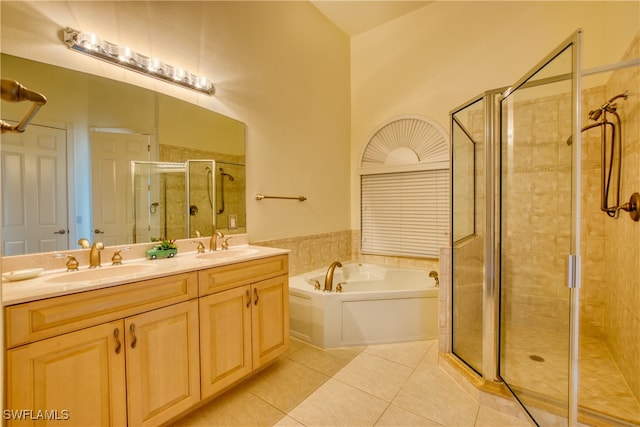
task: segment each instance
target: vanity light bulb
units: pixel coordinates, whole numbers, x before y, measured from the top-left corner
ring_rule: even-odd
[[[132,52],[130,48],[126,47],[120,47],[120,53],[118,57],[120,61],[129,61],[132,57]]]
[[[184,79],[186,74],[184,69],[180,68],[178,68],[174,70],[174,73],[173,78],[176,80],[182,80]]]
[[[208,88],[209,82],[206,78],[202,77],[198,77],[196,80],[195,85],[200,88]]]
[[[77,36],[77,42],[86,48],[90,50],[96,50],[101,41],[99,37],[92,33],[79,33]]]
[[[156,58],[152,58],[150,62],[148,68],[149,71],[154,72],[161,68],[161,61]]]

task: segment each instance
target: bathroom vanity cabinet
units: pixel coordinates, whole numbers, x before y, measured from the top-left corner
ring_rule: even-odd
[[[248,262],[242,270],[228,266],[199,271],[200,292],[205,296],[200,298],[200,315],[202,375],[202,394],[204,398],[214,395],[245,376],[250,372],[257,370],[280,355],[289,346],[288,269],[287,256],[279,256]]]
[[[11,411],[25,411],[26,421],[10,420],[8,425],[36,425],[38,416],[53,417],[71,426],[102,425],[154,426],[166,423],[244,378],[288,349],[288,262],[287,254],[226,265],[13,305],[5,307],[6,363],[6,408]]]

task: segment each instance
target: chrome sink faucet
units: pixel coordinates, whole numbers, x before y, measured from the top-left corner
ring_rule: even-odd
[[[90,249],[89,258],[89,268],[95,268],[101,266],[101,258],[100,251],[104,249],[104,244],[101,242],[94,242]]]
[[[218,238],[224,238],[224,234],[220,231],[216,231],[212,233],[210,241],[209,246],[210,251],[216,251],[217,249],[217,244]]]
[[[332,263],[331,263],[327,271],[325,278],[324,291],[331,291],[332,289],[332,285],[335,267],[342,267],[341,263],[337,261],[336,261]]]

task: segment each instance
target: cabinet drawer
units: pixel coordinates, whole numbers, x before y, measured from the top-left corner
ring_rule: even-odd
[[[197,297],[197,273],[185,273],[128,284],[21,304],[5,308],[6,324],[6,339],[8,348],[121,318],[153,309],[188,300]]]
[[[200,296],[206,295],[217,292],[285,274],[288,274],[288,254],[260,259],[222,266],[204,270],[198,271],[199,292]]]

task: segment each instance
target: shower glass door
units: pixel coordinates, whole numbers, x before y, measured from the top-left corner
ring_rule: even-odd
[[[483,165],[485,126],[485,98],[481,97],[451,112],[452,160],[452,280],[452,352],[478,373],[483,375],[483,286],[485,258],[484,252],[485,240],[483,203],[486,197],[484,190],[485,175]]]
[[[504,93],[501,102],[501,168],[500,246],[500,375],[534,419],[542,417],[536,410],[542,407],[558,416],[560,424],[574,425],[577,415],[576,383],[577,379],[577,362],[576,349],[579,264],[579,198],[580,148],[579,117],[578,32],[559,47],[526,76]]]

